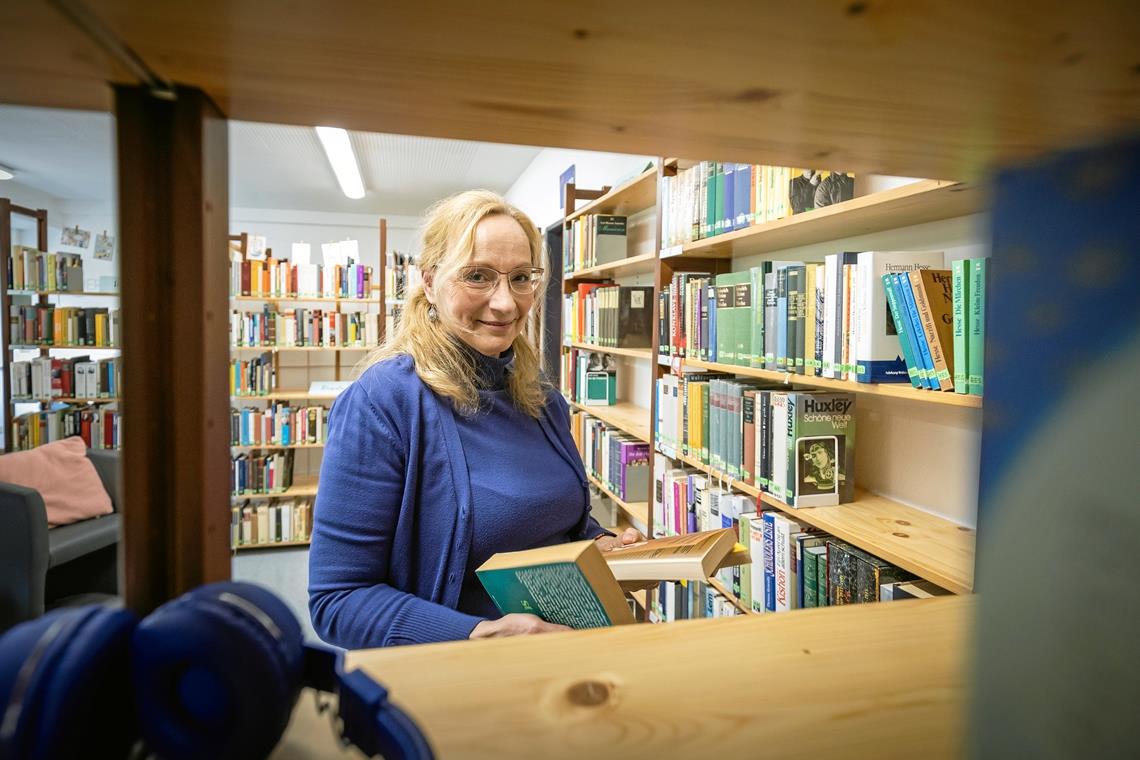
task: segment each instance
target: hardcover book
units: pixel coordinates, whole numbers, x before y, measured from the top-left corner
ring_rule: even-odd
[[[725,528],[645,541],[601,553],[617,581],[682,580],[703,581],[724,567],[746,564],[751,560],[745,547],[737,547],[736,530]]]
[[[781,442],[787,450],[786,488],[782,498],[790,507],[832,506],[854,501],[855,421],[855,395],[850,393],[795,392],[786,394],[786,437]]]
[[[627,220],[625,216],[599,215],[594,218],[594,230],[595,234],[594,249],[594,265],[600,265],[618,261],[626,257],[627,249]]]
[[[594,541],[587,540],[528,550],[495,554],[475,571],[496,606],[505,614],[516,613],[534,614],[549,622],[580,629],[632,623],[634,619],[619,585]]]
[[[952,310],[952,278],[950,270],[927,270],[908,272],[916,304],[929,349],[938,388],[944,391],[954,390],[952,377],[954,363],[952,325],[953,321]]]

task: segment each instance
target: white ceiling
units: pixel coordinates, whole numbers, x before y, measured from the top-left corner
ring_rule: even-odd
[[[435,200],[459,190],[480,187],[505,192],[537,156],[541,148],[359,132],[350,133],[366,188],[366,198],[354,201],[342,195],[313,128],[234,121],[230,125],[230,206],[397,215],[418,215]],[[112,201],[114,192],[114,128],[111,114],[21,107],[0,106],[0,164],[17,170],[16,182],[65,200]]]

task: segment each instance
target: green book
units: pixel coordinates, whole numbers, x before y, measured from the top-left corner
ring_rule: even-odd
[[[796,265],[787,267],[787,339],[786,370],[791,373],[805,374],[804,359],[804,345],[805,291],[806,269],[805,265]]]
[[[967,307],[969,295],[968,278],[966,268],[967,260],[960,259],[952,261],[952,315],[953,347],[955,360],[953,380],[955,392],[961,394],[968,393],[968,369],[969,357],[968,350]]]
[[[912,339],[909,315],[903,312],[895,288],[895,279],[891,273],[881,275],[882,281],[886,295],[892,324],[899,341],[911,384],[917,388],[926,388],[926,383],[920,379],[920,363],[916,358]]]
[[[765,344],[765,318],[764,279],[765,269],[762,265],[750,268],[751,292],[751,313],[749,319],[751,326],[751,346],[747,365],[753,368],[763,368],[764,364]]]
[[[714,214],[710,225],[713,231],[712,235],[718,235],[724,233],[725,174],[724,172],[725,164],[716,161],[715,182],[715,193]]]
[[[819,606],[819,569],[821,557],[826,569],[826,545],[805,547],[803,586],[804,584],[804,608],[811,608]]]
[[[505,614],[518,613],[534,614],[547,621],[577,629],[593,628],[634,622],[634,618],[618,583],[594,541],[587,540],[528,550],[496,554],[475,570],[477,576],[500,611]]]
[[[751,270],[735,274],[740,279],[734,286],[734,311],[733,316],[735,356],[735,365],[747,367],[751,366],[752,356],[752,337],[754,304],[756,300],[753,295],[752,274]]]
[[[969,329],[967,340],[968,359],[967,366],[967,392],[972,395],[983,396],[985,321],[988,260],[984,258],[968,259],[971,273],[970,281],[968,285]]]
[[[828,560],[828,553],[825,545],[823,551],[816,554],[816,606],[821,607],[829,606],[828,592],[828,581],[829,577]]]
[[[709,161],[704,163],[706,168],[705,183],[705,211],[704,220],[702,224],[703,238],[711,237],[714,233],[714,221],[716,205],[716,186],[717,162]]]

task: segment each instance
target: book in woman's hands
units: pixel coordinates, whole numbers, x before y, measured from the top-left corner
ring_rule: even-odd
[[[736,543],[731,528],[642,542],[602,553],[594,541],[583,541],[522,551],[496,554],[476,570],[476,574],[502,613],[528,613],[537,615],[547,621],[575,628],[588,628],[635,622],[618,581],[704,580],[724,566],[749,562],[747,550],[735,551]]]
[[[504,613],[528,613],[537,615],[548,622],[565,625],[576,629],[600,627],[635,622],[632,613],[618,584],[594,541],[582,541],[528,550],[495,554],[476,570],[476,574],[499,609]]]
[[[731,528],[687,534],[646,541],[617,548],[602,554],[617,581],[678,581],[683,580],[704,581],[722,567],[737,564],[743,564],[749,561],[747,552],[734,552],[736,537]]]

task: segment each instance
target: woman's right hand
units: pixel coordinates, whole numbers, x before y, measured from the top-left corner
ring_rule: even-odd
[[[484,620],[477,624],[468,638],[473,639],[493,638],[554,632],[568,631],[573,629],[566,626],[546,622],[536,615],[517,613],[512,613],[495,620]]]

